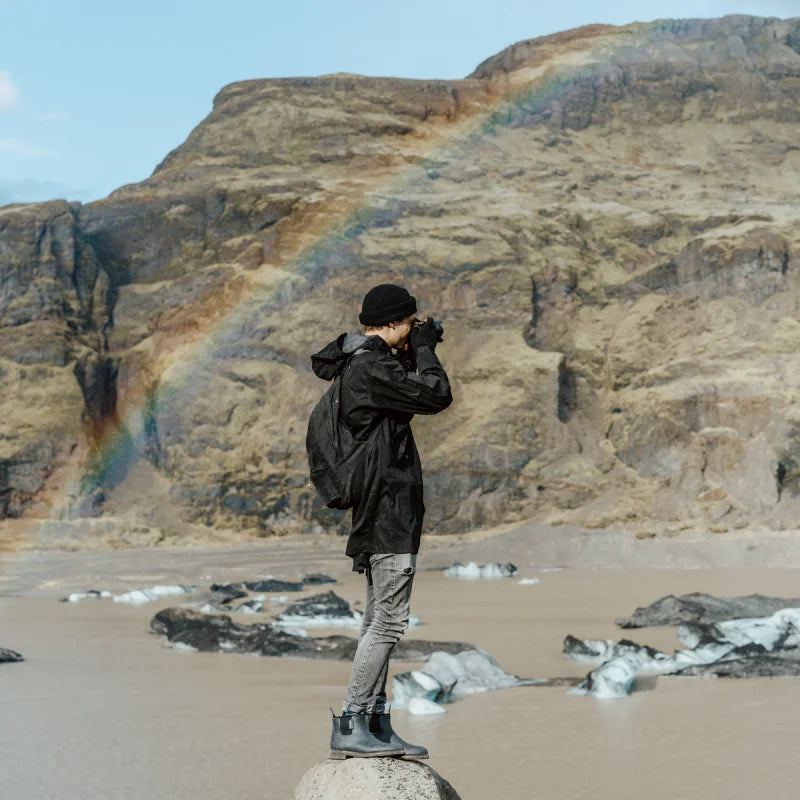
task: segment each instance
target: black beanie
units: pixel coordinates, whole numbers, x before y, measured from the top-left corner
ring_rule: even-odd
[[[417,311],[416,299],[405,288],[392,284],[381,284],[371,289],[364,297],[359,320],[362,325],[374,327],[378,327],[403,318]]]

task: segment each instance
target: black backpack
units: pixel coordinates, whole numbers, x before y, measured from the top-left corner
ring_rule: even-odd
[[[306,446],[311,480],[326,506],[337,509],[350,509],[359,502],[364,484],[367,461],[371,447],[371,440],[360,441],[355,439],[349,428],[340,417],[342,375],[349,365],[349,360],[311,412],[306,437]],[[353,355],[364,351],[358,349]]]

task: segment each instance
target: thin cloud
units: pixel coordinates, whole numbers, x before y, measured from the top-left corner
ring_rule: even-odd
[[[10,72],[6,71],[0,71],[0,112],[7,111],[15,107],[19,98],[19,92],[12,82]]]
[[[15,139],[0,139],[0,154],[5,153],[21,157],[38,158],[54,156],[54,152],[31,143]]]
[[[44,112],[39,114],[38,117],[41,121],[50,122],[56,122],[69,120],[70,116],[68,113],[60,111],[52,111],[50,112]]]

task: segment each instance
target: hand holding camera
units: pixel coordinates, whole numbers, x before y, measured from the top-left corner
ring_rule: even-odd
[[[412,329],[410,335],[410,341],[411,347],[415,352],[419,346],[427,345],[434,349],[437,343],[443,341],[443,326],[441,322],[430,317],[423,322],[415,317],[412,322]]]

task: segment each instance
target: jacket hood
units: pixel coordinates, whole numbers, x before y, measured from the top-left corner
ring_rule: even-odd
[[[330,381],[336,377],[352,353],[363,346],[376,337],[371,337],[361,334],[342,333],[333,341],[311,356],[312,370],[319,378]]]

